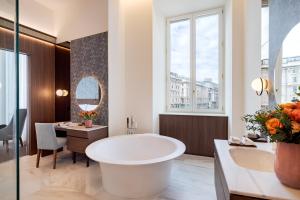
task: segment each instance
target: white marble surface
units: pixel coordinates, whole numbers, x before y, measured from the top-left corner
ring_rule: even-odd
[[[66,123],[56,123],[55,125],[56,129],[67,129],[72,130],[85,131],[87,132],[96,130],[108,127],[106,126],[98,125],[94,125],[90,128],[86,128],[86,127],[82,125],[82,126],[77,125],[77,123],[73,123],[70,125],[69,125]]]
[[[221,164],[224,174],[230,193],[249,196],[261,198],[265,198],[277,200],[300,200],[300,190],[298,190],[287,187],[280,183],[274,172],[264,172],[245,168],[240,166],[236,164],[229,153],[229,149],[234,148],[253,148],[251,147],[237,147],[229,146],[227,141],[223,140],[215,140],[216,149],[220,159]],[[263,150],[274,153],[272,150],[272,145],[265,143],[257,143],[257,149]],[[254,159],[253,162],[257,162]]]
[[[75,200],[125,200],[111,195],[104,191],[101,185],[101,174],[99,166],[96,162],[92,162],[89,168],[85,168],[85,157],[79,158],[77,164],[72,164],[71,152],[65,151],[58,154],[57,167],[56,171],[52,169],[52,156],[42,157],[40,163],[40,168],[36,169],[35,166],[36,156],[26,156],[21,159],[21,199],[24,200]],[[173,173],[170,186],[161,193],[153,197],[148,198],[147,200],[214,200],[216,197],[214,186],[213,166],[213,158],[200,157],[196,156],[184,155],[176,160],[175,159]],[[15,189],[10,186],[13,185],[13,171],[11,167],[14,165],[14,162],[11,161],[0,164],[0,178],[1,184],[0,188],[1,200],[9,200]]]

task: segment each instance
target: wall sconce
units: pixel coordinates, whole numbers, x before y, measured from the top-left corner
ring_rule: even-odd
[[[268,95],[269,84],[268,80],[261,78],[257,78],[253,80],[251,84],[251,85],[253,89],[254,90],[255,90],[257,95],[260,96],[262,95],[263,91],[266,91]]]
[[[56,95],[60,97],[63,96],[68,96],[68,91],[66,90],[59,89],[56,91]]]

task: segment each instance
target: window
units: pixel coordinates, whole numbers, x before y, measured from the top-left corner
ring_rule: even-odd
[[[14,66],[15,58],[15,53],[11,51],[0,49],[0,124],[8,124],[12,118],[15,111],[16,100],[15,95],[15,81],[16,70]],[[19,54],[19,106],[22,110],[22,108],[27,108],[28,99],[28,93],[27,89],[28,87],[27,83],[28,77],[27,73],[28,67],[28,56],[24,54]],[[27,130],[27,122],[25,122],[23,130],[23,136],[26,136]]]
[[[269,80],[269,74],[268,76],[269,66],[269,7],[265,6],[261,8],[261,77],[267,80]],[[261,97],[261,108],[267,108],[269,104],[269,98],[267,93],[263,93]]]
[[[167,106],[168,111],[197,112],[223,112],[223,52],[223,23],[222,8],[216,10],[208,11],[169,19],[167,20],[168,38],[167,53],[168,63]],[[173,85],[176,85],[175,90]]]
[[[296,93],[297,93],[298,87],[297,86],[293,86],[293,92]]]

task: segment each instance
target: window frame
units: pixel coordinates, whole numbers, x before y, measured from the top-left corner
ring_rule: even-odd
[[[225,89],[224,62],[224,28],[224,21],[223,8],[210,9],[212,10],[201,11],[179,16],[167,18],[166,23],[166,28],[167,32],[166,37],[166,60],[167,72],[166,76],[167,80],[166,89],[166,108],[167,112],[189,113],[214,114],[225,114],[225,97],[224,93]],[[209,15],[218,15],[219,21],[219,72],[218,76],[219,82],[219,87],[218,89],[219,97],[218,101],[219,105],[218,109],[197,109],[196,100],[197,96],[196,95],[196,19],[199,17],[211,16]],[[190,91],[191,109],[173,108],[170,107],[170,95],[171,91],[170,89],[171,83],[170,79],[171,57],[171,53],[170,49],[171,45],[170,25],[175,22],[190,20],[190,78],[191,84]]]

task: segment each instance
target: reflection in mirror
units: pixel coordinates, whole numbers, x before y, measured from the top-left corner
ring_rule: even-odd
[[[274,85],[274,90],[277,103],[282,103],[294,101],[298,101],[300,97],[296,94],[299,93],[300,79],[300,23],[295,26],[291,30],[287,35],[283,42],[281,50],[277,58],[276,66],[274,72],[274,78],[275,76]]]
[[[76,93],[76,99],[79,106],[82,110],[87,111],[91,111],[96,109],[100,103],[101,97],[101,91],[98,80],[91,76],[87,77],[82,78],[77,86]]]

